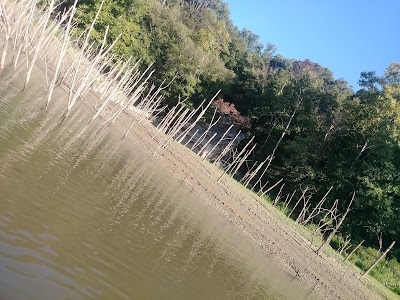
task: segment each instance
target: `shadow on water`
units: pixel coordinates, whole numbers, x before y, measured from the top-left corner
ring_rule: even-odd
[[[246,299],[307,299],[307,292],[300,289],[296,281],[292,281],[233,229],[223,222],[215,212],[201,203],[179,180],[172,178],[158,166],[152,156],[112,131],[104,131],[94,125],[82,130],[88,123],[89,117],[78,110],[73,112],[58,127],[56,121],[62,115],[65,92],[59,88],[54,93],[58,102],[47,110],[38,109],[44,102],[40,78],[33,78],[32,88],[22,91],[21,87],[11,81],[0,81],[0,299]]]

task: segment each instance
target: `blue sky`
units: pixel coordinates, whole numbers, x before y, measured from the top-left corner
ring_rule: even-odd
[[[328,68],[333,72],[335,78],[342,78],[348,81],[354,88],[358,89],[357,82],[362,71],[376,71],[378,75],[382,75],[384,71],[391,62],[400,60],[400,0],[307,0],[303,1],[295,0],[224,0],[228,3],[233,23],[240,28],[247,28],[259,36],[262,43],[270,42],[279,48],[277,53],[286,57],[303,60],[307,58]]]

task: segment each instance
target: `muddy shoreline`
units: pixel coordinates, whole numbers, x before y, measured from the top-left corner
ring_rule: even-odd
[[[267,257],[275,262],[288,274],[294,279],[305,285],[313,296],[317,295],[325,299],[379,299],[381,298],[368,288],[359,275],[355,273],[341,262],[324,254],[317,255],[303,236],[292,226],[286,221],[286,217],[271,206],[262,202],[260,198],[226,175],[219,181],[222,171],[197,155],[184,146],[174,142],[168,149],[160,148],[158,141],[152,138],[158,130],[150,123],[146,121],[134,126],[126,138],[148,152],[152,156],[154,161],[173,176],[182,181],[188,190],[198,195],[199,200],[215,209],[225,221],[235,227],[242,236],[259,247]],[[126,112],[117,122],[112,125],[113,131],[123,135],[131,117]],[[157,137],[167,139],[161,133]]]

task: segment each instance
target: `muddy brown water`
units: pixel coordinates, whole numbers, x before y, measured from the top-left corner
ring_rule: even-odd
[[[114,134],[91,128],[82,131],[88,119],[77,111],[60,125],[58,110],[43,110],[43,80],[34,78],[30,88],[22,92],[20,84],[3,77],[0,82],[0,299],[258,299],[306,299],[309,292],[282,272],[237,231],[223,221],[217,213],[197,199],[183,183],[159,167],[150,154]],[[62,98],[63,92],[58,90],[54,98]]]

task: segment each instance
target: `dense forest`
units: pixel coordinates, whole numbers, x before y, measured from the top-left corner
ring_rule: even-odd
[[[299,61],[277,55],[277,49],[273,44],[262,45],[258,36],[246,29],[240,30],[230,20],[228,5],[221,0],[120,0],[105,2],[95,28],[100,43],[106,27],[110,25],[108,37],[110,42],[118,39],[113,51],[119,57],[141,59],[143,69],[151,64],[155,71],[152,81],[159,85],[165,80],[170,84],[164,91],[167,104],[172,105],[179,99],[187,98],[187,106],[193,106],[212,96],[221,88],[220,101],[235,108],[243,117],[238,119],[249,138],[253,136],[257,145],[251,158],[240,173],[245,174],[250,168],[267,161],[257,177],[249,185],[256,189],[261,188],[265,182],[276,182],[283,177],[285,184],[279,192],[286,194],[306,192],[316,204],[330,190],[324,205],[329,207],[339,198],[339,210],[345,210],[355,191],[355,200],[341,230],[342,235],[350,235],[354,244],[364,239],[364,246],[384,249],[393,241],[400,240],[400,63],[392,63],[381,77],[369,70],[360,74],[360,90],[354,91],[345,80],[334,78],[330,70],[309,60]],[[76,35],[81,34],[92,20],[100,4],[101,0],[83,0],[78,2]],[[389,254],[400,259],[400,248],[397,244]],[[63,4],[59,9],[65,9],[72,5],[72,1]]]

